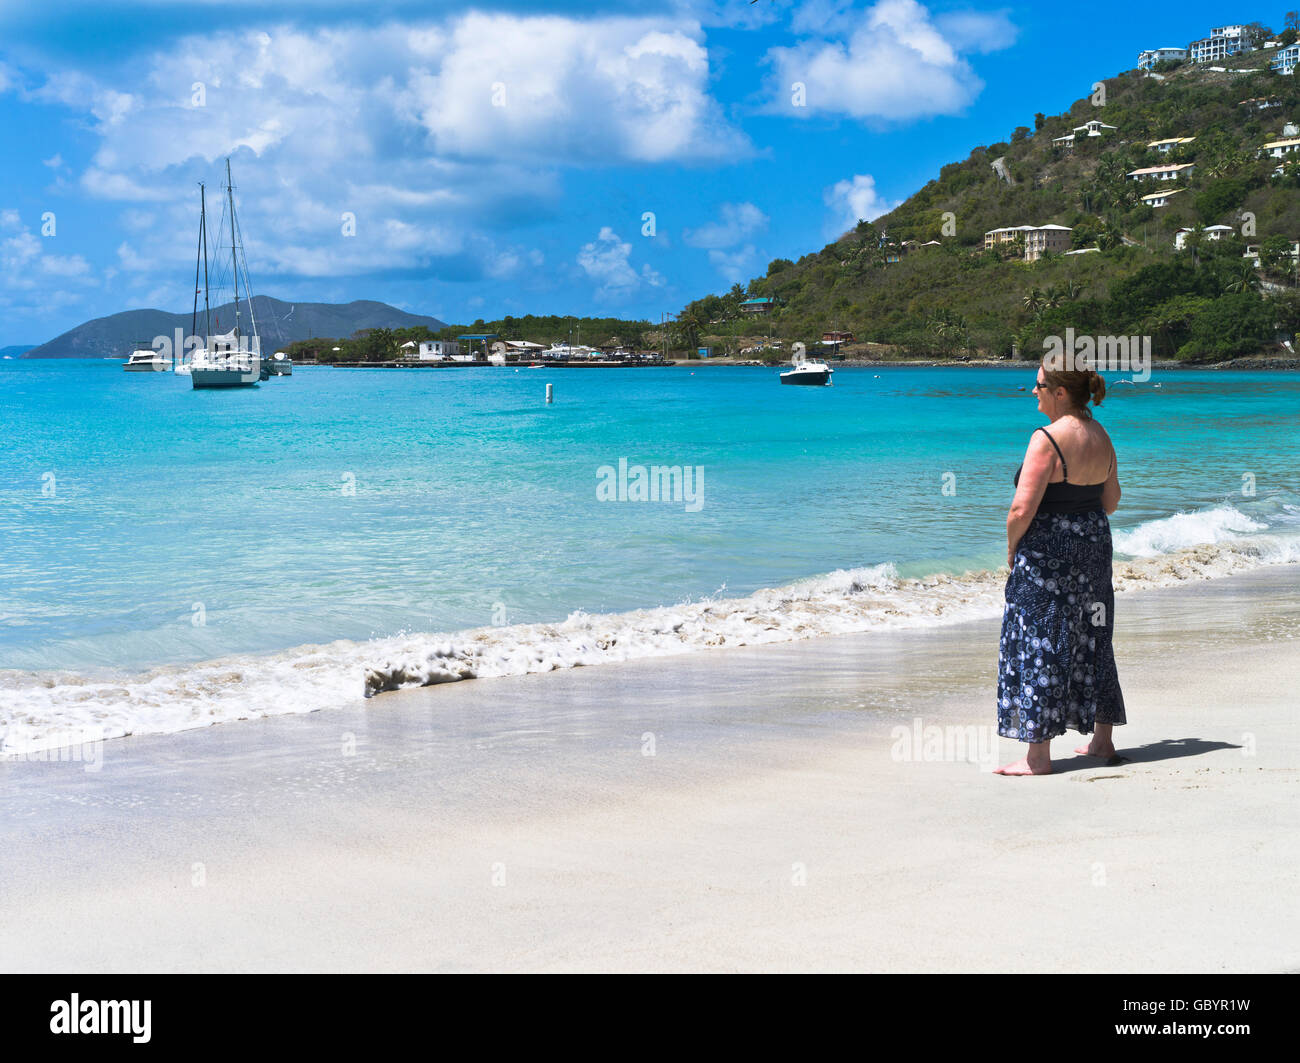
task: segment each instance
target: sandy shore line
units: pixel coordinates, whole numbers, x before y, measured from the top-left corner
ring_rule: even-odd
[[[1112,767],[1069,754],[1073,736],[1056,741],[1057,776],[1023,781],[996,778],[954,750],[907,748],[912,735],[991,733],[996,622],[846,636],[399,692],[356,707],[106,743],[100,772],[73,763],[0,763],[0,906],[7,916],[0,957],[3,970],[691,970],[1232,971],[1300,969],[1300,844],[1293,823],[1300,760],[1293,691],[1300,685],[1300,565],[1123,597],[1117,608],[1117,652],[1131,723],[1116,734],[1130,761]],[[1004,740],[997,754],[1006,761],[1021,748]]]

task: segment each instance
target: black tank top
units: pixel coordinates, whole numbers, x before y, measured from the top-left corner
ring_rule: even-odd
[[[1061,460],[1064,481],[1047,484],[1036,514],[1047,513],[1080,513],[1102,508],[1101,499],[1105,481],[1096,484],[1078,485],[1068,483],[1068,469],[1062,452],[1049,432],[1041,426],[1034,431],[1042,431],[1052,444]],[[1018,486],[1020,474],[1024,464],[1015,473],[1013,483]]]

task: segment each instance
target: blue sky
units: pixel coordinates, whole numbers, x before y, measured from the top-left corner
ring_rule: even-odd
[[[654,0],[633,3],[252,2],[239,0],[97,4],[0,0],[0,345],[43,342],[87,319],[141,306],[182,311],[191,303],[199,180],[217,190],[225,156],[231,156],[250,270],[256,292],[298,302],[375,299],[456,322],[530,312],[658,317],[691,299],[763,272],[769,260],[814,251],[860,216],[874,217],[919,188],[945,164],[1089,93],[1092,82],[1133,66],[1140,48],[1184,44],[1216,25],[1257,20],[1280,30],[1285,9],[1192,2],[1168,8],[1106,2],[1067,5],[825,0]]]

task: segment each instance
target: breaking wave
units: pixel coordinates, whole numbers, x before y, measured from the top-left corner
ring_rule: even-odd
[[[385,691],[471,679],[519,675],[716,648],[790,641],[878,629],[929,626],[997,615],[1001,609],[1005,570],[901,579],[891,564],[829,573],[736,598],[713,598],[615,614],[573,613],[562,622],[525,624],[300,647],[269,655],[236,656],[203,663],[162,667],[134,676],[107,680],[60,672],[0,672],[0,754],[29,754],[84,740],[87,733],[103,738],[174,732],[219,723],[345,706]],[[1287,535],[1226,505],[1150,521],[1116,536],[1115,586],[1119,593],[1210,579],[1266,565],[1300,562],[1300,508],[1286,507],[1278,526],[1294,524],[1297,532]]]

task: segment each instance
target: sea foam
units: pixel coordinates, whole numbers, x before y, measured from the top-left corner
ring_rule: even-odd
[[[829,635],[944,624],[999,615],[1006,570],[901,579],[891,564],[837,571],[735,598],[712,598],[614,614],[573,613],[561,622],[521,624],[433,634],[409,634],[359,642],[343,642],[159,668],[140,674],[107,680],[64,673],[0,672],[0,755],[27,755],[54,748],[90,730],[106,739],[132,734],[170,733],[211,724],[345,706],[386,691],[472,679],[520,675],[718,648],[801,640]],[[1276,533],[1227,505],[1152,521],[1115,535],[1116,551],[1129,557],[1114,562],[1114,583],[1119,593],[1227,576],[1263,565],[1300,562],[1300,535]]]

